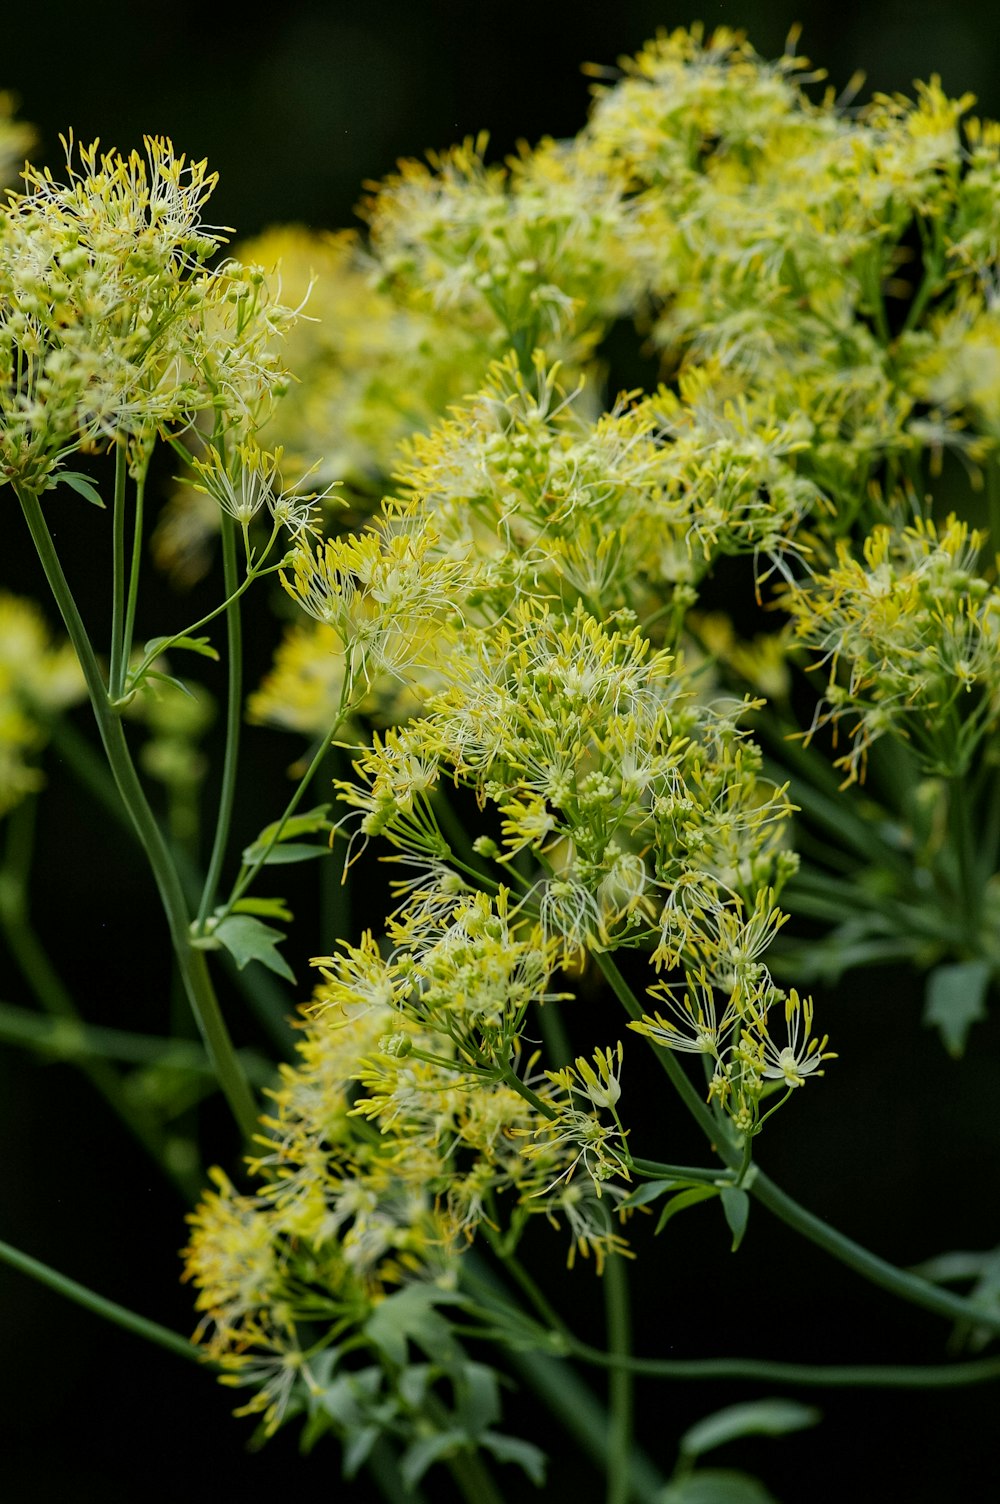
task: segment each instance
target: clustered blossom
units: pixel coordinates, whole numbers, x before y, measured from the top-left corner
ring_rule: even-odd
[[[159,433],[186,429],[203,409],[214,409],[224,425],[254,426],[284,377],[268,346],[288,313],[268,296],[262,269],[229,262],[209,271],[205,264],[224,242],[224,232],[202,225],[201,212],[217,181],[204,162],[187,161],[165,138],[147,137],[144,154],[99,153],[97,144],[67,147],[67,181],[58,183],[48,170],[24,169],[24,191],[11,194],[0,212],[0,468],[4,478],[38,491],[50,483],[68,454],[111,442],[127,442],[135,466]]]
[[[846,541],[838,548],[836,566],[788,594],[785,603],[792,616],[796,640],[808,646],[829,676],[809,734],[825,723],[846,723],[852,746],[838,761],[851,781],[860,775],[871,743],[889,732],[911,741],[929,774],[964,776],[978,745],[1000,725],[1000,593],[977,569],[984,538],[951,515],[940,527],[924,520],[898,531],[882,525],[865,538],[862,560],[854,557]]]
[[[318,515],[293,512],[281,584],[308,620],[291,624],[250,714],[313,736],[350,708],[351,771],[335,784],[349,868],[371,842],[394,862],[394,910],[376,931],[325,959],[296,1064],[284,1068],[244,1196],[222,1173],[195,1215],[187,1258],[208,1347],[274,1428],[294,1408],[325,1409],[341,1432],[401,1416],[399,1369],[377,1352],[380,1311],[401,1298],[432,1303],[454,1296],[462,1253],[479,1232],[512,1247],[532,1216],[568,1230],[571,1256],[621,1254],[636,1170],[629,1139],[628,1052],[612,1026],[555,1069],[532,1028],[568,1002],[565,983],[621,949],[644,975],[649,1007],[626,1038],[702,1058],[718,1133],[747,1154],[772,1107],[822,1075],[828,1041],[814,1030],[812,1000],[775,982],[768,953],[784,921],[780,892],[798,864],[788,845],[788,793],[767,778],[750,719],[762,704],[722,680],[789,702],[791,640],[828,670],[812,731],[847,720],[849,778],[879,735],[910,737],[930,771],[959,777],[1000,716],[996,591],[976,561],[982,540],[954,518],[934,524],[924,474],[953,449],[977,478],[1000,442],[1000,131],[931,83],[855,110],[808,91],[822,77],[793,55],[765,63],[737,33],[666,32],[596,86],[592,114],[578,136],[490,164],[483,137],[397,170],[366,199],[367,240],[282,231],[269,240],[297,297],[315,277],[312,310],[285,350],[301,383],[272,415],[282,317],[255,268],[202,269],[215,235],[198,227],[208,176],[152,142],[148,163],[87,154],[66,190],[35,174],[7,211],[0,253],[7,469],[41,486],[71,445],[185,425],[209,407],[230,435],[197,461],[198,484],[250,535],[276,495],[277,450],[299,480],[329,438],[323,484],[345,474],[349,507],[320,537]],[[726,617],[696,610],[703,584],[725,558],[742,558],[792,623],[746,645]],[[618,320],[632,320],[660,364],[651,391],[605,393],[601,339]],[[131,237],[89,240],[79,225],[119,201],[136,206]],[[167,553],[193,519],[179,506]]]
[[[493,899],[457,883],[414,939],[404,922],[390,929],[398,943],[388,958],[369,936],[316,963],[325,976],[308,1011],[297,1065],[284,1067],[252,1166],[259,1183],[253,1195],[239,1194],[222,1171],[192,1221],[185,1268],[199,1289],[200,1335],[231,1383],[256,1389],[247,1410],[262,1413],[268,1430],[280,1424],[289,1405],[315,1407],[334,1371],[360,1344],[376,1355],[375,1324],[379,1307],[396,1291],[419,1288],[440,1296],[455,1291],[458,1260],[483,1221],[517,1236],[529,1218],[541,1216],[570,1233],[570,1252],[603,1258],[623,1245],[600,1201],[604,1180],[626,1174],[620,1123],[602,1124],[600,1110],[616,1108],[622,1047],[597,1059],[599,1078],[583,1060],[580,1089],[518,1057],[518,1039],[529,1009],[553,1004],[554,949],[537,928],[516,916],[503,889]],[[620,1183],[603,1189],[613,1206],[625,1197]],[[501,1077],[496,1066],[511,1057],[514,1065]],[[584,1091],[584,1111],[571,1100]]]

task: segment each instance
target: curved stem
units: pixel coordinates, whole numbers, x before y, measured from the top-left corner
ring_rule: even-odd
[[[647,1358],[603,1351],[577,1338],[560,1317],[550,1318],[529,1289],[528,1293],[549,1329],[535,1326],[537,1345],[527,1361],[558,1365],[570,1357],[605,1369],[626,1368],[630,1373],[671,1380],[699,1380],[742,1379],[753,1382],[821,1387],[923,1388],[956,1387],[1000,1379],[1000,1356],[949,1364],[910,1365],[906,1364],[806,1364],[748,1357],[728,1357],[704,1359]],[[515,1306],[492,1275],[480,1263],[473,1251],[465,1256],[473,1271],[462,1279],[491,1312],[516,1323],[517,1352],[524,1343],[524,1333],[531,1329],[531,1319]],[[518,1278],[515,1259],[500,1255],[511,1274]],[[545,1341],[551,1331],[557,1333],[558,1343]]]
[[[237,563],[234,525],[230,515],[221,512],[221,532],[225,590],[230,603],[226,611],[228,656],[227,708],[224,761],[213,845],[196,921],[197,930],[202,933],[217,891],[228,840],[235,797],[242,715],[242,634],[239,600],[233,598],[237,588]]]
[[[349,674],[345,679],[336,718],[329,731],[321,738],[310,762],[280,818],[273,826],[271,836],[257,860],[241,872],[224,907],[218,917],[220,921],[227,916],[266,862],[271,851],[280,840],[285,827],[294,814],[316,773],[326,757],[336,732],[354,707],[350,696],[354,680],[354,674]]]
[[[1000,1310],[988,1308],[943,1289],[884,1260],[808,1211],[781,1189],[753,1163],[741,1181],[748,1191],[791,1227],[873,1283],[914,1304],[952,1320],[969,1321],[1000,1334]],[[742,1151],[731,1139],[722,1136],[719,1124],[693,1087],[685,1071],[670,1051],[653,1048],[658,1060],[713,1147],[728,1167],[739,1173],[742,1165]],[[609,953],[596,952],[595,960],[632,1019],[642,1017],[641,1007]]]
[[[637,1358],[604,1352],[574,1339],[569,1345],[568,1355],[603,1368],[627,1368],[632,1374],[680,1380],[704,1380],[735,1379],[812,1387],[924,1388],[957,1387],[1000,1379],[1000,1356],[953,1364],[931,1365],[808,1365],[756,1358],[680,1359]]]
[[[17,493],[47,578],[80,661],[112,775],[149,861],[166,915],[179,970],[217,1078],[244,1137],[250,1139],[256,1131],[257,1115],[253,1098],[222,1017],[203,953],[190,945],[189,918],[181,884],[160,828],[145,796],[129,752],[121,721],[111,708],[97,660],[60,563],[36,493],[18,488]]]
[[[49,1266],[0,1240],[0,1260],[99,1316],[184,1358],[208,1366],[208,1362],[200,1350],[184,1337],[98,1294],[87,1287],[63,1275]]]

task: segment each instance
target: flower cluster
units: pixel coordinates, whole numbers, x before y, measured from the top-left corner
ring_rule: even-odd
[[[377,841],[395,865],[394,910],[372,935],[326,960],[298,1066],[285,1072],[248,1199],[225,1184],[198,1215],[190,1260],[219,1354],[253,1383],[260,1363],[277,1362],[300,1396],[319,1382],[304,1330],[362,1331],[392,1290],[447,1285],[470,1238],[513,1239],[532,1213],[569,1226],[573,1248],[601,1260],[623,1247],[618,1223],[634,1174],[618,1027],[549,1061],[528,1024],[567,1010],[562,985],[626,949],[650,1002],[630,1037],[703,1057],[719,1137],[746,1151],[773,1107],[823,1071],[828,1041],[814,1030],[812,1000],[774,982],[767,953],[783,923],[781,887],[795,871],[786,790],[770,780],[746,722],[761,701],[726,693],[724,672],[792,709],[789,641],[811,650],[830,670],[811,730],[849,716],[848,777],[859,774],[868,744],[888,730],[910,738],[930,771],[959,777],[1000,715],[995,590],[976,562],[982,540],[954,518],[935,526],[924,481],[950,447],[973,473],[995,462],[1000,429],[999,133],[931,80],[912,99],[878,97],[862,109],[809,90],[822,76],[791,54],[769,64],[736,33],[665,33],[597,85],[591,115],[578,136],[490,164],[484,137],[398,169],[366,199],[367,239],[277,236],[291,284],[316,276],[316,323],[299,326],[291,362],[303,383],[266,434],[300,465],[323,438],[354,489],[324,538],[299,537],[281,572],[286,592],[312,620],[291,626],[251,714],[314,735],[351,705],[350,774],[336,781],[349,869]],[[724,559],[760,602],[773,574],[789,624],[746,644],[701,594]],[[607,394],[601,340],[616,321],[632,321],[659,364],[647,390]],[[262,1292],[244,1308],[237,1244]],[[239,521],[254,499],[236,491],[222,503]]]
[[[99,153],[97,145],[67,148],[67,182],[57,182],[48,171],[25,168],[23,192],[12,194],[0,213],[0,461],[3,477],[36,490],[43,489],[69,453],[120,438],[127,441],[136,466],[158,433],[185,428],[202,409],[215,408],[226,426],[253,426],[283,377],[268,347],[275,329],[288,315],[269,299],[262,270],[229,264],[209,272],[204,265],[224,241],[223,232],[202,225],[201,212],[217,181],[204,162],[190,162],[165,139],[149,137],[143,154]]]
[[[978,572],[977,559],[985,538],[951,516],[939,527],[924,521],[897,532],[883,525],[866,537],[861,561],[842,543],[835,568],[788,593],[784,600],[793,620],[795,639],[817,655],[815,665],[828,667],[828,681],[809,735],[822,725],[847,719],[852,748],[838,760],[851,781],[859,776],[871,743],[889,731],[911,741],[928,773],[963,777],[980,742],[995,731],[1000,717],[1000,598],[994,585]]]
[[[540,1216],[570,1229],[570,1251],[602,1260],[622,1243],[605,1209],[625,1196],[609,1179],[627,1177],[624,1141],[615,1115],[622,1048],[598,1058],[599,1078],[586,1061],[578,1062],[584,1084],[540,1071],[520,1054],[520,1034],[530,1012],[553,1003],[554,949],[538,928],[514,914],[503,889],[493,899],[452,880],[432,916],[426,907],[417,942],[405,923],[390,928],[396,948],[388,955],[369,936],[318,963],[325,979],[309,1008],[297,1065],[285,1066],[252,1168],[259,1181],[254,1195],[239,1194],[223,1174],[193,1217],[186,1272],[197,1283],[202,1337],[232,1382],[256,1389],[248,1409],[263,1412],[268,1429],[278,1426],[289,1408],[315,1407],[333,1370],[351,1375],[358,1347],[374,1349],[378,1313],[395,1291],[454,1292],[457,1260],[483,1221],[516,1239],[528,1218]],[[601,1124],[601,1109],[613,1113],[611,1124]]]

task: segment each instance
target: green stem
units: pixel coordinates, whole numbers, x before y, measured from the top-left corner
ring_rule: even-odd
[[[546,1362],[559,1370],[568,1356],[604,1369],[626,1368],[633,1374],[669,1380],[705,1380],[741,1379],[751,1382],[819,1387],[919,1388],[958,1387],[1000,1379],[1000,1356],[949,1364],[908,1365],[904,1364],[802,1364],[764,1359],[737,1357],[704,1359],[642,1358],[602,1351],[576,1338],[564,1323],[560,1323],[560,1352],[556,1358],[534,1349],[526,1359],[526,1363]],[[519,1334],[525,1319],[520,1311],[510,1305],[508,1296],[473,1252],[465,1256],[475,1272],[463,1278],[492,1312],[516,1320]],[[601,1410],[601,1422],[607,1427],[607,1418]]]
[[[403,1478],[398,1462],[391,1444],[385,1436],[380,1436],[373,1446],[366,1465],[384,1499],[390,1504],[427,1504],[426,1495],[418,1488],[408,1487]]]
[[[95,1314],[188,1360],[204,1364],[206,1360],[200,1350],[184,1337],[101,1296],[87,1287],[61,1274],[51,1267],[0,1240],[0,1260]]]
[[[568,1355],[603,1368],[626,1367],[632,1374],[685,1381],[735,1379],[772,1384],[785,1384],[806,1387],[926,1388],[957,1387],[1000,1379],[1000,1356],[954,1364],[934,1365],[809,1365],[753,1358],[683,1359],[635,1358],[606,1353],[574,1339],[569,1345]]]
[[[223,511],[220,518],[225,589],[226,595],[231,601],[226,613],[228,656],[228,675],[225,753],[213,846],[196,920],[197,931],[202,934],[217,891],[228,841],[235,796],[242,717],[242,634],[239,601],[232,598],[237,587],[237,565],[234,523],[231,517]]]
[[[958,875],[958,910],[955,916],[958,927],[968,942],[975,946],[979,920],[980,892],[976,877],[976,855],[969,798],[964,778],[959,776],[949,779],[949,832],[956,859]]]
[[[489,1245],[527,1297],[549,1329],[570,1341],[574,1340],[571,1330],[549,1301],[534,1279],[513,1253],[505,1250],[502,1238],[484,1221],[479,1228]]]
[[[952,1320],[968,1321],[1000,1334],[1000,1310],[985,1307],[936,1286],[889,1263],[818,1218],[785,1193],[754,1164],[742,1181],[748,1191],[791,1227],[873,1283],[914,1304]],[[720,1126],[671,1052],[653,1047],[655,1054],[715,1151],[731,1169],[740,1173],[743,1157],[741,1148],[720,1134]],[[642,1009],[609,954],[597,952],[594,957],[619,999],[633,1018],[641,1017]]]
[[[251,568],[237,588],[224,600],[201,618],[167,637],[159,639],[154,651],[146,654],[132,676],[132,683],[139,683],[156,658],[168,652],[181,637],[190,637],[232,607],[257,579],[280,568],[280,564],[264,569],[263,562],[270,552],[280,529],[276,525],[259,561]]]
[[[64,756],[73,774],[92,797],[135,839],[136,833],[105,764],[98,758],[85,738],[64,717],[58,717],[50,725],[51,742]],[[277,982],[262,968],[239,969],[230,953],[221,950],[217,955],[227,975],[266,1028],[274,1044],[287,1056],[292,1038],[288,1023],[292,1004]],[[203,880],[185,851],[179,848],[174,853],[175,862],[188,905],[193,908],[199,900]]]
[[[609,1378],[610,1433],[607,1478],[607,1504],[629,1504],[629,1459],[632,1443],[633,1421],[633,1397],[632,1374],[626,1363],[620,1362],[612,1367]],[[619,1359],[628,1359],[631,1353],[631,1329],[628,1284],[624,1257],[611,1252],[605,1265],[604,1282],[608,1348],[611,1355]]]
[[[504,1504],[502,1495],[487,1471],[480,1457],[475,1452],[461,1451],[445,1461],[464,1499],[470,1504]]]
[[[134,1066],[151,1066],[199,1076],[214,1076],[214,1070],[203,1048],[192,1041],[147,1035],[105,1026],[89,1025],[74,1017],[46,1018],[12,1004],[0,1002],[0,1039],[59,1059],[81,1063],[113,1060]],[[252,1051],[240,1050],[239,1057],[249,1078],[262,1087],[271,1084],[275,1073],[269,1062]]]
[[[146,853],[163,904],[177,961],[186,991],[221,1088],[245,1138],[250,1139],[256,1131],[257,1115],[254,1101],[222,1017],[203,953],[191,947],[188,913],[180,881],[163,836],[143,792],[130,755],[120,719],[111,708],[93,649],[61,566],[37,494],[18,487],[17,493],[30,531],[51,588],[80,662],[109,764],[120,795]]]
[[[124,677],[127,673],[132,649],[142,556],[143,536],[144,495],[149,463],[152,451],[151,447],[143,458],[136,480],[135,511],[131,561],[122,648],[122,684],[119,690],[119,695],[124,687]]]
[[[308,766],[281,816],[274,826],[269,840],[256,861],[242,870],[223,909],[218,916],[220,921],[230,913],[233,907],[250,885],[266,862],[271,851],[280,840],[285,827],[294,814],[328,752],[334,736],[342,723],[351,712],[353,707],[348,695],[350,676],[345,682],[336,719],[329,731],[322,737]]]
[[[731,1179],[731,1173],[725,1169],[692,1167],[665,1163],[638,1158],[629,1160],[629,1164],[638,1174],[656,1178],[665,1178],[691,1181],[697,1183],[717,1184]]]
[[[125,495],[127,473],[127,457],[124,442],[116,444],[116,463],[113,508],[112,581],[112,615],[109,678],[109,694],[111,699],[119,699],[122,693],[124,676],[123,657],[125,606]]]

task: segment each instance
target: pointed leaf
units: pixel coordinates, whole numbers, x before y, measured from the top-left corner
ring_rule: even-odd
[[[243,850],[242,859],[246,866],[255,865],[267,851],[267,863],[305,859],[301,856],[288,858],[274,855],[275,851],[282,845],[303,836],[329,832],[334,827],[326,817],[330,806],[326,804],[289,818],[282,827],[280,821],[272,822],[262,830],[253,842]],[[322,855],[329,848],[310,845],[299,848],[311,855]],[[275,832],[281,831],[275,843]]]
[[[145,643],[143,651],[145,657],[154,657],[164,650],[181,649],[194,652],[215,661],[219,661],[219,653],[212,646],[209,638],[205,637],[192,638],[183,635],[178,637],[160,636],[151,639]]]
[[[459,1381],[455,1385],[456,1401],[455,1414],[471,1439],[478,1440],[484,1431],[500,1419],[500,1404],[497,1375],[493,1369],[483,1364],[467,1361],[462,1367]]]
[[[93,483],[86,475],[78,472],[60,471],[54,478],[52,484],[65,484],[89,502],[101,509],[106,509],[106,505]]]
[[[331,855],[329,846],[312,844],[280,842],[268,849],[262,843],[255,843],[244,850],[241,857],[245,866],[252,866],[262,861],[263,865],[283,865]]]
[[[750,1208],[750,1198],[746,1191],[731,1186],[721,1188],[720,1196],[724,1213],[733,1236],[731,1251],[736,1253],[742,1241],[747,1227]]]
[[[482,1435],[480,1443],[483,1449],[489,1451],[498,1462],[506,1462],[517,1463],[536,1487],[541,1488],[545,1482],[546,1456],[539,1448],[524,1440],[501,1433],[489,1431]]]
[[[646,1205],[684,1183],[673,1179],[661,1179],[648,1182],[640,1186],[620,1203],[623,1208],[634,1208]]]
[[[140,683],[150,679],[166,683],[189,698],[195,699],[191,689],[180,680],[175,677],[157,670],[147,669],[143,675]]]
[[[276,944],[285,938],[282,932],[251,916],[242,914],[230,916],[217,925],[213,932],[214,937],[231,953],[240,971],[251,961],[257,961],[294,984],[296,978],[287,963],[276,949]]]
[[[816,1408],[780,1398],[770,1398],[726,1407],[696,1423],[681,1438],[680,1449],[683,1456],[692,1459],[735,1439],[752,1434],[780,1435],[817,1424],[821,1414]]]
[[[664,1491],[657,1495],[657,1504],[775,1504],[774,1496],[755,1478],[741,1471],[717,1469],[705,1469],[691,1474],[687,1477],[668,1485]]]
[[[719,1188],[711,1186],[698,1186],[674,1195],[663,1208],[655,1230],[655,1236],[661,1232],[674,1215],[701,1201],[711,1198],[719,1193]]]
[[[285,900],[278,898],[241,898],[232,905],[232,913],[244,913],[288,922],[292,921],[294,916],[287,906]]]
[[[964,1053],[967,1036],[972,1024],[987,1017],[984,1002],[991,976],[991,966],[982,959],[938,966],[928,975],[923,1022],[938,1028],[946,1049],[955,1058],[960,1058]]]
[[[365,1334],[396,1366],[403,1367],[407,1360],[407,1344],[411,1340],[438,1364],[447,1364],[454,1352],[454,1344],[450,1323],[434,1309],[435,1305],[455,1300],[455,1296],[427,1284],[413,1284],[400,1289],[381,1301],[365,1324]]]
[[[462,1433],[457,1430],[447,1430],[418,1440],[410,1445],[400,1460],[400,1469],[404,1483],[409,1488],[414,1488],[432,1464],[444,1456],[462,1448],[464,1441]]]

